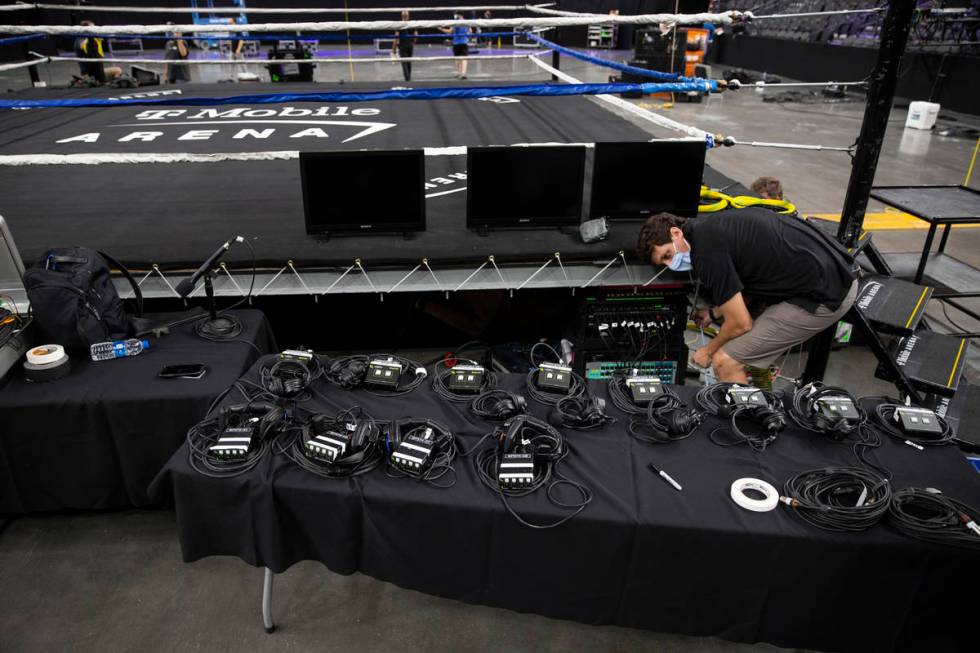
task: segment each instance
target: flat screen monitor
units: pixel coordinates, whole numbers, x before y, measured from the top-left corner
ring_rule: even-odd
[[[472,229],[505,229],[556,226],[577,226],[581,221],[585,160],[585,146],[499,147],[469,148],[467,166],[467,226]]]
[[[424,152],[420,150],[370,151],[300,152],[300,163],[307,234],[332,235],[379,232],[388,233],[421,231],[425,230]]]
[[[703,141],[684,140],[679,141],[629,142],[614,142],[596,143],[595,150],[590,213],[591,218],[606,217],[613,219],[642,219],[660,212],[667,212],[686,217],[696,217],[699,204],[706,148]]]

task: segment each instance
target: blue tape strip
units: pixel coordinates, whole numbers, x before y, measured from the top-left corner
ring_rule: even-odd
[[[662,81],[674,81],[689,82],[694,80],[707,81],[683,76],[678,73],[670,73],[640,68],[590,55],[556,44],[531,33],[527,33],[528,38],[546,47],[576,59],[640,76],[648,77]],[[717,84],[710,90],[717,90]]]
[[[113,99],[105,98],[83,98],[40,100],[23,99],[15,100],[0,99],[0,109],[99,107],[138,105],[155,106],[210,106],[314,102],[367,102],[389,100],[473,99],[502,96],[564,96],[631,93],[640,92],[644,94],[701,90],[702,84],[680,83],[608,84],[539,84],[511,86],[437,88],[394,90],[363,92],[331,92],[239,95],[224,97],[180,97]]]
[[[0,46],[13,44],[15,43],[27,41],[48,36],[40,33],[35,34],[23,35],[4,38],[0,38]]]

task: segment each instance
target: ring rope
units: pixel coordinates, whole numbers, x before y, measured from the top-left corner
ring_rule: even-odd
[[[89,62],[109,64],[115,63],[126,64],[166,64],[178,66],[187,65],[256,65],[261,66],[278,63],[299,64],[326,63],[374,63],[385,62],[389,63],[464,60],[526,59],[534,55],[522,53],[506,55],[482,55],[460,56],[448,55],[409,57],[382,56],[372,57],[321,58],[299,59],[195,59],[175,60],[136,58],[94,58],[51,56],[46,58],[52,62],[72,62],[85,63]]]
[[[562,46],[533,34],[527,34],[528,38],[549,49],[582,61],[636,75],[649,77],[663,81],[673,80],[684,81],[690,81],[696,78],[685,77],[678,73],[663,72],[636,67],[584,53]]]
[[[616,96],[599,94],[595,96],[597,100],[604,102],[664,128],[683,133],[690,137],[707,140],[709,136],[708,132],[704,131],[693,126],[687,125],[647,110]],[[539,67],[569,84],[575,85],[583,83],[578,79],[541,61],[538,57],[533,57],[529,60]]]
[[[338,14],[347,13],[347,9],[339,8],[257,8],[211,7],[203,8],[157,6],[153,7],[88,5],[81,6],[45,3],[25,3],[8,7],[0,7],[0,10],[33,9],[80,11],[87,13],[197,13],[238,15],[243,14]],[[556,3],[546,3],[542,5],[493,5],[459,6],[385,7],[354,9],[349,13],[398,13],[402,11],[408,11],[417,13],[490,10],[513,11],[550,6]]]
[[[600,94],[682,92],[703,90],[704,84],[682,83],[648,84],[573,84],[565,85],[533,84],[513,86],[471,87],[453,87],[356,92],[272,93],[218,97],[176,97],[154,98],[147,97],[119,99],[105,98],[70,98],[50,100],[21,99],[17,100],[0,100],[0,108],[17,109],[32,108],[102,107],[136,105],[159,106],[219,106],[241,104],[268,104],[302,102],[371,102],[389,100],[475,99],[487,97],[596,95]]]
[[[363,30],[389,30],[393,31],[463,26],[486,28],[530,28],[584,26],[596,23],[596,16],[532,17],[497,19],[442,19],[398,21],[345,21],[236,24],[126,25],[92,26],[66,25],[0,25],[0,33],[15,34],[41,33],[59,35],[90,34],[98,36],[117,34],[139,35],[178,32],[198,35],[207,33],[300,32]],[[674,14],[650,14],[630,16],[603,16],[604,24],[657,25],[664,23],[691,24],[711,23],[716,24],[732,24],[734,12],[720,13]]]

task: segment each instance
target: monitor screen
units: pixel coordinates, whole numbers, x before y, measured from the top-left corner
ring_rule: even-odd
[[[543,226],[577,226],[581,220],[585,159],[585,146],[542,146],[528,147],[501,147],[469,148],[467,167],[467,226],[474,229],[495,228],[521,228]]]
[[[424,153],[421,149],[400,151],[343,151],[316,153],[300,152],[300,163],[307,234],[328,234],[423,231],[425,227]]]
[[[652,214],[666,211],[685,217],[696,217],[699,204],[706,148],[703,141],[618,142],[596,143],[595,150],[590,216],[616,219],[645,218]]]

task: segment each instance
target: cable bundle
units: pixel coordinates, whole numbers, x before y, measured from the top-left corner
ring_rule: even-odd
[[[284,353],[264,363],[259,369],[259,383],[264,390],[282,400],[306,400],[310,398],[309,389],[313,381],[321,377],[323,372],[319,357],[312,355],[308,361],[298,356]]]
[[[791,478],[784,485],[784,496],[780,499],[792,508],[796,514],[806,521],[822,529],[834,531],[863,531],[878,523],[888,510],[892,495],[890,484],[888,480],[866,469],[847,467],[832,467],[807,471]]]
[[[709,433],[709,439],[715,444],[721,446],[735,446],[744,443],[756,451],[762,452],[777,439],[778,435],[786,426],[786,419],[780,399],[770,391],[738,385],[730,383],[717,383],[703,388],[696,394],[696,402],[706,411],[715,416],[729,419],[729,427],[727,431],[731,438],[726,440],[717,437],[725,428],[716,428]],[[731,401],[731,393],[741,390],[753,399],[761,398],[764,403],[738,403]],[[747,431],[744,426],[746,420],[762,427],[760,432]]]
[[[254,468],[269,449],[273,432],[283,427],[284,412],[281,408],[266,402],[251,401],[247,403],[225,407],[216,417],[208,418],[191,427],[186,436],[189,450],[188,461],[191,467],[200,474],[214,478],[226,478],[243,474]],[[213,449],[228,428],[237,429],[247,429],[252,432],[251,441],[241,455],[230,458],[219,457]]]
[[[450,377],[453,373],[454,367],[447,366],[445,359],[436,365],[432,380],[432,387],[439,396],[449,401],[459,403],[471,402],[474,397],[474,392],[458,392],[449,387]],[[496,374],[488,369],[483,369],[481,384],[476,393],[482,393],[496,388],[497,380]],[[482,367],[476,361],[459,359],[458,360],[470,365]],[[440,370],[440,365],[446,369]]]
[[[562,427],[580,430],[594,430],[615,422],[615,418],[608,415],[604,412],[604,402],[588,393],[579,395],[562,397],[556,404],[552,412],[553,417]]]
[[[698,429],[703,421],[704,413],[696,409],[687,407],[681,399],[666,386],[659,395],[647,405],[644,418],[634,418],[628,426],[629,433],[638,440],[652,444],[663,444],[685,439]]]
[[[521,415],[504,424],[501,428],[484,436],[483,440],[494,437],[498,440],[492,447],[488,447],[478,453],[474,460],[475,470],[485,486],[498,493],[507,511],[520,523],[531,528],[544,529],[556,527],[568,521],[582,511],[592,500],[591,490],[584,485],[564,477],[558,468],[569,452],[562,435],[557,429],[539,419],[525,415]],[[531,494],[546,486],[546,494],[552,504],[561,508],[572,510],[570,514],[548,524],[536,524],[523,518],[511,507],[508,497],[523,497]],[[533,471],[528,483],[519,487],[502,487],[500,481],[501,465],[508,454],[528,454],[533,460]],[[580,497],[578,501],[572,502],[561,501],[555,494],[556,489],[564,485],[571,487]],[[471,450],[463,455],[470,455]]]
[[[326,478],[348,478],[366,473],[377,467],[383,456],[379,440],[379,429],[376,421],[357,406],[330,416],[321,414],[312,416],[304,422],[282,431],[274,453],[282,453],[298,466],[310,472]],[[307,443],[318,435],[328,434],[332,432],[348,435],[350,440],[348,447],[332,461],[315,458],[308,453]]]
[[[457,454],[457,446],[455,437],[449,428],[436,420],[410,417],[391,421],[383,445],[386,456],[386,475],[392,478],[408,476],[440,488],[448,488],[455,485],[455,471],[452,464]],[[431,452],[425,456],[425,461],[416,467],[398,463],[397,454],[401,442],[411,445],[413,438],[430,442]],[[453,474],[451,482],[444,484],[434,482],[448,474]],[[410,453],[419,456],[418,447]]]
[[[980,549],[980,528],[977,524],[980,519],[980,511],[962,502],[932,490],[915,488],[906,488],[895,493],[889,506],[888,523],[901,533],[920,540],[972,549]]]
[[[866,435],[863,428],[867,421],[867,416],[858,399],[843,388],[825,385],[817,381],[797,388],[794,392],[789,410],[790,416],[795,423],[804,429],[827,436],[836,441],[853,440],[865,441]],[[829,397],[842,397],[851,401],[857,413],[851,420],[844,417],[831,417],[822,412],[818,403]]]
[[[523,396],[500,389],[493,389],[482,393],[473,399],[470,404],[470,409],[473,414],[482,419],[499,421],[506,420],[526,412],[526,402]]]
[[[647,412],[646,408],[635,403],[632,399],[629,392],[626,381],[628,377],[628,371],[617,368],[610,377],[607,384],[607,389],[608,395],[614,406],[621,411],[627,414],[634,415],[642,415]]]
[[[406,358],[391,354],[373,354],[369,355],[351,355],[335,359],[327,369],[324,375],[327,380],[341,388],[348,389],[362,388],[365,392],[379,396],[396,396],[406,394],[413,391],[422,384],[427,374],[425,367],[419,363]],[[375,360],[390,360],[401,364],[402,372],[395,387],[389,390],[363,388],[370,363]]]
[[[586,384],[584,379],[579,375],[570,371],[571,384],[565,393],[545,391],[537,387],[537,382],[539,371],[539,367],[530,371],[526,378],[526,389],[529,396],[540,404],[554,406],[562,399],[571,396],[573,397],[583,395],[586,391]]]
[[[935,419],[942,432],[935,434],[924,433],[912,434],[903,430],[895,425],[896,410],[907,407],[902,404],[894,403],[883,403],[876,406],[873,413],[875,425],[886,434],[901,441],[914,443],[921,447],[928,446],[940,446],[954,442],[954,435],[951,427],[945,419],[936,415]]]

